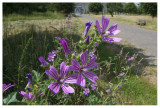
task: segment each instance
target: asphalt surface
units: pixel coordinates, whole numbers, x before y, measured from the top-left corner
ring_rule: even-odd
[[[138,26],[124,24],[118,23],[118,29],[122,30],[121,31],[118,35],[119,37],[123,38],[124,42],[127,41],[127,43],[131,43],[131,44],[136,46],[136,48],[139,48],[143,50],[143,54],[145,55],[145,59],[148,60],[151,65],[157,65],[157,32],[155,31],[145,29],[137,27]],[[98,19],[93,17],[80,15],[83,18],[88,21],[90,21],[94,23],[95,25],[95,21],[98,20],[100,21],[100,25],[101,24],[101,20],[100,18]],[[110,21],[109,25],[107,29],[113,24],[117,23],[115,22]]]

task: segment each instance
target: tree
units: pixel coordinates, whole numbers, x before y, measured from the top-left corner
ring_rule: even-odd
[[[122,13],[123,11],[123,4],[121,3],[115,3],[116,6],[115,11],[119,13]]]
[[[103,9],[103,5],[100,3],[89,3],[88,8],[89,11],[94,13],[97,14],[100,12],[102,12]]]
[[[114,11],[115,13],[116,7],[115,3],[108,3],[106,4],[107,10],[107,11],[110,15],[111,13],[112,18],[113,16]]]
[[[131,14],[135,13],[133,14],[137,13],[137,8],[135,4],[133,3],[126,3],[124,6],[124,11],[127,13],[133,13]]]
[[[110,13],[113,18],[114,11],[115,12],[119,12],[117,13],[123,12],[123,4],[121,3],[106,3],[106,5],[108,13]]]
[[[51,4],[54,11],[62,12],[67,15],[68,14],[74,11],[75,7],[75,4],[73,3],[55,3]]]
[[[153,19],[156,15],[157,17],[157,3],[142,3],[141,2],[142,8],[146,14],[150,14],[152,17]]]

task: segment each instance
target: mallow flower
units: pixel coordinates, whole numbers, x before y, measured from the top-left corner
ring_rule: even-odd
[[[84,88],[86,89],[82,92],[86,95],[90,92],[89,88]]]
[[[56,56],[58,50],[54,50],[51,52],[49,52],[48,57],[48,61],[50,62],[54,61],[54,57]]]
[[[68,72],[69,70],[69,66],[66,65],[65,62],[62,62],[60,66],[60,76],[58,73],[56,69],[52,66],[50,66],[50,70],[46,70],[45,73],[49,76],[57,80],[56,81],[56,82],[51,83],[48,87],[48,88],[54,92],[56,94],[59,92],[60,88],[61,87],[64,93],[67,95],[70,93],[74,93],[74,89],[70,86],[64,83],[69,83],[73,84],[77,82],[77,76],[78,78],[77,74],[72,74],[65,78],[64,78]]]
[[[115,24],[113,25],[106,31],[107,28],[109,23],[109,18],[107,17],[106,19],[105,16],[102,16],[102,31],[98,20],[96,20],[96,26],[98,31],[102,37],[102,39],[106,41],[106,42],[113,43],[113,42],[116,43],[114,42],[119,43],[122,39],[123,38],[113,37],[107,37],[110,36],[115,35],[121,32],[120,31],[120,30],[117,29],[118,24]]]
[[[88,35],[85,40],[87,44],[89,44],[89,40],[91,40],[91,39]]]
[[[28,78],[28,82],[26,86],[26,87],[30,87],[28,86],[33,82],[31,73],[27,73],[27,75],[26,75]]]
[[[42,56],[40,57],[39,58],[40,63],[41,61],[42,66],[47,66],[48,63],[46,62]]]
[[[78,61],[74,59],[71,60],[71,64],[72,64],[70,67],[70,69],[71,71],[80,72],[78,73],[77,84],[83,87],[87,86],[86,85],[85,79],[84,79],[83,75],[88,78],[88,79],[94,83],[96,83],[96,81],[94,80],[98,79],[98,77],[95,73],[87,71],[89,70],[87,69],[92,69],[97,67],[98,63],[95,62],[96,58],[95,56],[91,58],[91,60],[87,63],[88,58],[87,51],[89,50],[87,50],[80,55],[80,59],[82,64],[80,65]]]
[[[11,85],[11,83],[7,85],[5,84],[3,84],[3,92],[10,88],[11,87],[15,86],[15,84]]]
[[[35,95],[33,94],[32,93],[32,92],[27,93],[23,91],[19,92],[19,94],[23,95],[25,97],[25,101],[27,99],[32,100],[33,99]]]
[[[61,44],[65,53],[65,55],[68,55],[69,54],[69,50],[68,45],[65,39],[60,39]]]
[[[92,24],[92,22],[87,22],[85,25],[84,35],[87,36],[89,30]]]

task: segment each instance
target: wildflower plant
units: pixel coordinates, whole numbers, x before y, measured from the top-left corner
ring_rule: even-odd
[[[127,61],[126,63],[126,67],[120,71],[116,73],[111,68],[110,71],[103,74],[101,72],[103,69],[108,71],[108,67],[112,64],[112,61],[119,59],[118,56],[107,60],[101,60],[98,54],[98,50],[99,45],[104,41],[108,43],[119,43],[123,39],[116,37],[110,37],[117,34],[120,32],[117,24],[112,25],[108,30],[106,30],[108,26],[109,22],[109,18],[105,18],[103,15],[102,20],[102,28],[99,23],[96,19],[96,25],[93,24],[93,22],[86,22],[84,32],[82,35],[82,39],[75,43],[71,37],[69,39],[63,34],[64,28],[62,33],[53,40],[53,43],[56,44],[56,49],[51,49],[46,56],[40,56],[37,60],[41,66],[42,72],[34,70],[30,73],[27,74],[28,80],[28,84],[26,81],[26,87],[22,90],[18,91],[21,98],[23,102],[29,105],[54,104],[102,104],[111,104],[115,103],[112,98],[116,95],[115,91],[120,89],[124,83],[126,78],[129,71],[133,66],[127,67]],[[106,82],[106,90],[101,90],[99,79],[103,77],[104,78],[110,76],[108,75],[113,74],[115,79],[118,80],[118,84],[114,84],[112,83]],[[70,14],[66,20],[64,21],[64,25],[74,29],[70,20],[74,17]],[[9,84],[9,85],[3,84],[3,92],[14,85]],[[133,57],[128,59],[129,62],[134,59]],[[90,30],[92,25],[94,30]]]

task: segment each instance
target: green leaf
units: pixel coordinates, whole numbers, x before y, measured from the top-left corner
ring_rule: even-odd
[[[6,97],[8,98],[3,99],[3,103],[7,105],[13,102],[19,102],[16,98],[16,96],[17,92],[13,92],[11,93]]]

